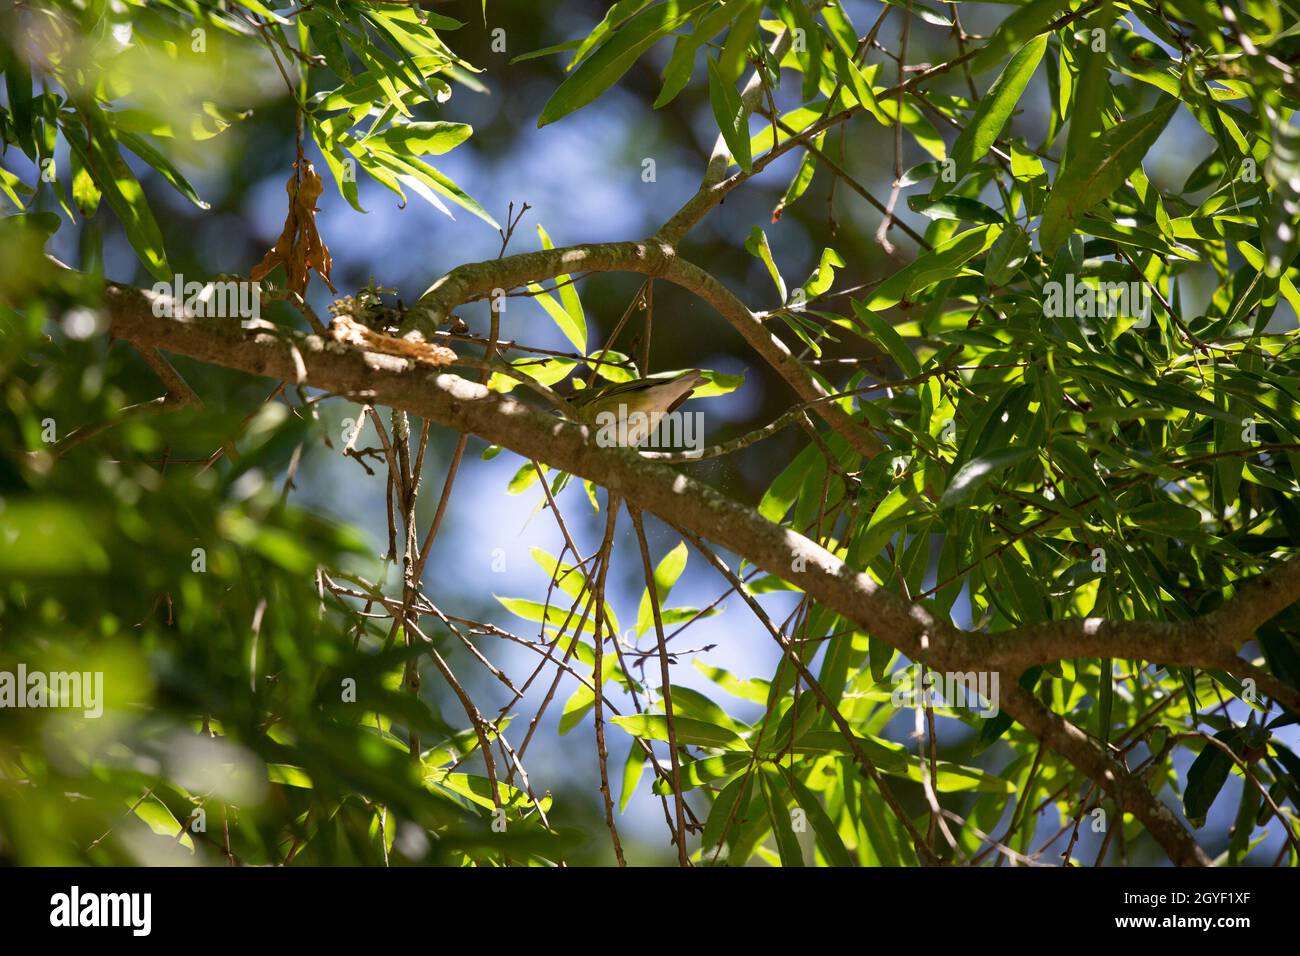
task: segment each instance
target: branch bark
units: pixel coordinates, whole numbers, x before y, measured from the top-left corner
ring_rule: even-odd
[[[1262,574],[1242,581],[1231,598],[1217,609],[1198,618],[1178,622],[1126,621],[1092,618],[1050,621],[992,634],[967,634],[963,649],[972,662],[995,666],[1003,673],[1019,675],[1032,666],[1069,658],[1111,658],[1151,661],[1166,665],[1220,669],[1239,677],[1255,680],[1260,689],[1290,710],[1300,715],[1300,692],[1240,658],[1237,652],[1259,627],[1300,598],[1300,553],[1284,560]]]

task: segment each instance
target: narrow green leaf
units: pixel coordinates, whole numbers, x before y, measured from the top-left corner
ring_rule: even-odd
[[[987,205],[974,199],[960,196],[942,196],[935,198],[918,195],[908,197],[908,208],[933,220],[944,220],[974,222],[986,224],[998,224],[1006,221],[1002,215]]]
[[[473,131],[470,125],[462,123],[435,121],[421,122],[397,123],[362,140],[365,145],[403,156],[439,155],[448,152],[468,139]]]
[[[673,725],[678,745],[692,745],[738,751],[747,751],[750,747],[734,730],[696,719],[674,716]],[[656,714],[614,716],[611,721],[633,735],[650,739],[668,741],[667,716]]]
[[[593,101],[623,76],[644,52],[687,20],[695,10],[705,5],[706,0],[668,0],[638,12],[607,37],[555,91],[544,106],[538,121],[539,128],[556,121]]]
[[[714,800],[706,820],[701,840],[701,860],[707,865],[717,862],[726,862],[727,856],[724,841],[729,839],[733,841],[745,821],[745,809],[749,804],[754,774],[739,774],[724,787]]]
[[[868,309],[879,311],[892,306],[930,285],[960,275],[965,263],[988,248],[1002,232],[1002,226],[987,225],[965,231],[939,244],[931,251],[923,254],[881,284],[866,305]]]
[[[878,345],[886,350],[906,377],[911,378],[921,374],[922,367],[915,355],[895,329],[880,317],[857,300],[852,300],[853,311],[859,319],[869,327]]]
[[[119,142],[162,175],[174,188],[199,209],[207,210],[211,205],[200,198],[192,185],[180,171],[152,144],[142,136],[129,131],[116,131]]]
[[[952,508],[967,503],[982,486],[996,474],[1035,455],[1037,449],[1012,447],[998,450],[975,458],[965,463],[953,477],[941,498],[940,507],[944,509]]]
[[[752,158],[750,138],[748,130],[748,113],[737,90],[722,77],[713,58],[706,58],[709,75],[709,95],[711,107],[722,136],[734,160],[747,172],[752,168]]]
[[[664,604],[672,587],[680,577],[687,563],[688,551],[685,542],[681,542],[660,561],[654,572],[654,581],[662,618],[665,610]],[[653,610],[648,589],[643,592],[639,608],[636,627],[638,635],[642,634],[653,625]]]
[[[588,335],[585,313],[576,287],[569,275],[558,275],[555,280],[563,307],[569,321],[562,325],[561,329],[580,352],[586,354]],[[538,224],[537,231],[544,249],[549,250],[555,248],[551,238],[542,225]]]
[[[1002,21],[988,41],[975,54],[970,62],[971,71],[977,74],[996,66],[1008,53],[1025,45],[1029,40],[1046,31],[1048,27],[1069,5],[1068,0],[1031,0],[1031,2],[1021,5]]]
[[[782,302],[786,302],[787,296],[786,287],[782,277],[774,261],[766,235],[762,228],[754,225],[745,243],[745,248],[752,255],[762,260],[778,290]]]
[[[1009,283],[1027,260],[1032,250],[1028,236],[1018,227],[1008,227],[991,246],[985,264],[985,278],[990,288],[995,289]]]
[[[1188,770],[1186,786],[1183,795],[1184,812],[1189,822],[1198,829],[1204,825],[1209,810],[1225,784],[1234,764],[1232,757],[1223,748],[1207,742]],[[1215,739],[1228,744],[1235,751],[1241,733],[1239,727],[1215,734]]]
[[[61,128],[72,147],[80,152],[80,158],[90,170],[102,192],[121,223],[131,244],[140,260],[157,280],[169,282],[174,274],[168,264],[160,231],[141,186],[121,155],[111,130],[96,106],[82,114],[90,127],[90,137],[79,127],[67,123]]]
[[[853,867],[853,861],[840,836],[838,829],[826,812],[817,796],[792,774],[787,781],[799,807],[803,810],[816,835],[818,845],[831,865],[839,867]]]
[[[646,767],[647,757],[641,743],[635,739],[631,739],[629,751],[624,763],[619,807],[620,813],[625,812]]]
[[[1025,89],[1041,61],[1047,45],[1047,34],[1040,34],[1029,41],[1015,54],[985,95],[980,99],[974,114],[959,136],[950,153],[950,158],[955,164],[955,176],[950,182],[941,177],[937,178],[931,193],[936,198],[945,194],[970,171],[973,166],[988,154],[1014,112]]]
[[[764,768],[761,780],[768,811],[780,858],[783,867],[801,867],[805,866],[801,847],[792,825],[791,813],[784,798],[785,788],[783,779],[775,769]]]

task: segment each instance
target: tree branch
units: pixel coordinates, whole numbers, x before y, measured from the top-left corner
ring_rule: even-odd
[[[1069,658],[1146,660],[1168,665],[1221,669],[1237,676],[1255,680],[1262,690],[1290,710],[1300,714],[1300,692],[1242,659],[1236,653],[1261,625],[1300,599],[1300,553],[1284,560],[1266,572],[1241,583],[1234,595],[1217,609],[1200,617],[1180,622],[1126,621],[1092,618],[1049,621],[992,634],[967,634],[963,649],[970,666],[994,667],[1013,680],[1031,666]]]
[[[576,272],[604,272],[623,271],[663,278],[692,292],[712,306],[793,389],[803,402],[817,402],[813,409],[863,456],[871,459],[884,448],[874,435],[834,402],[818,402],[829,394],[816,378],[735,294],[708,272],[678,256],[671,245],[653,240],[641,242],[594,243],[543,250],[458,266],[431,286],[412,309],[402,331],[415,327],[428,335],[462,303],[525,284]]]

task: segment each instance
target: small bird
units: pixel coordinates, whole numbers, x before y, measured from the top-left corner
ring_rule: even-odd
[[[664,415],[673,412],[689,398],[695,389],[707,383],[708,379],[698,370],[689,370],[670,378],[650,377],[583,390],[569,398],[569,403],[584,421],[601,426],[614,425],[617,429],[617,445],[636,447],[643,443],[658,427]]]

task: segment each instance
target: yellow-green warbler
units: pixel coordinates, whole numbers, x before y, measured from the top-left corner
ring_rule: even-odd
[[[688,399],[694,390],[709,380],[697,370],[689,370],[670,378],[650,377],[583,390],[569,398],[569,403],[584,421],[596,425],[600,430],[597,437],[609,436],[611,444],[634,447],[641,445],[656,431],[665,415],[674,411]]]

